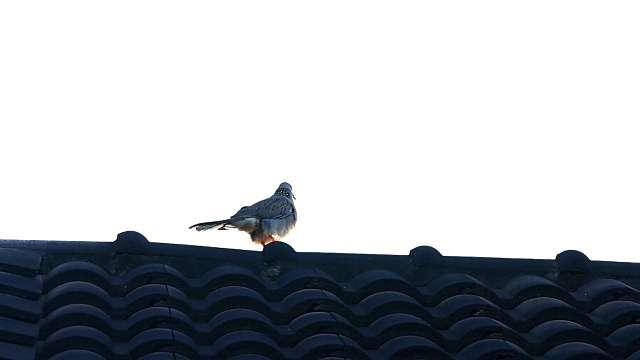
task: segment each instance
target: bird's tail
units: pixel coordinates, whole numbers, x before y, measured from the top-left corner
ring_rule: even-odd
[[[228,220],[224,220],[209,222],[205,222],[196,224],[189,227],[190,229],[194,227],[197,231],[214,230],[226,230],[229,228],[234,228],[234,226],[233,225],[229,223],[230,219],[226,219]]]

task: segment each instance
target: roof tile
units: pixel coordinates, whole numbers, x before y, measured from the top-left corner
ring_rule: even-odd
[[[415,248],[408,256],[299,253],[285,243],[272,243],[260,252],[153,243],[134,231],[120,234],[114,244],[90,243],[0,241],[0,353],[8,359],[237,359],[497,359],[640,359],[640,264],[592,261],[581,252],[571,251],[560,253],[555,260],[536,260],[445,257],[432,247]]]

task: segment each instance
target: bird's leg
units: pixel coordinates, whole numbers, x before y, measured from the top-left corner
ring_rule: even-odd
[[[261,241],[261,244],[264,246],[269,243],[278,241],[279,240],[272,235],[269,236],[269,237],[264,240]]]

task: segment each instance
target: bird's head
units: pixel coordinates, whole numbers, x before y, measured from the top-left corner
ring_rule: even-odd
[[[279,185],[279,186],[274,195],[287,196],[285,197],[296,199],[292,192],[292,187],[289,183],[285,182],[284,182]]]

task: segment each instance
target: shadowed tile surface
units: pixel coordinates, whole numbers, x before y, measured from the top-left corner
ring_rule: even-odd
[[[554,260],[537,260],[446,257],[429,247],[415,248],[408,256],[298,253],[285,243],[271,243],[261,252],[150,243],[136,232],[125,232],[113,243],[33,241],[0,241],[0,357],[8,359],[466,359],[640,359],[640,264],[591,261],[578,251],[564,251]]]

